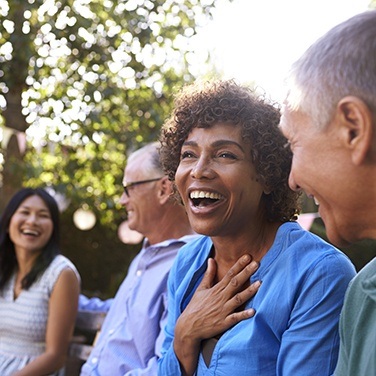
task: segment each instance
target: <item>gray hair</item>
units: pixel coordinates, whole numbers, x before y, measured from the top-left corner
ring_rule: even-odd
[[[144,158],[145,163],[143,164],[144,172],[151,177],[155,176],[156,177],[165,175],[161,165],[159,153],[159,149],[160,145],[159,142],[153,142],[147,144],[133,152],[129,155],[128,159],[128,163],[137,157],[145,154],[145,160]]]
[[[312,118],[317,127],[324,128],[331,120],[338,102],[344,97],[350,95],[358,97],[366,103],[375,116],[376,112],[376,10],[369,10],[353,17],[333,28],[311,46],[298,61],[293,64],[287,82],[289,92],[285,103],[294,111],[301,111]]]

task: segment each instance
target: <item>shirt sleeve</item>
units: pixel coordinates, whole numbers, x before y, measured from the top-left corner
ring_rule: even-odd
[[[180,369],[180,365],[174,351],[173,346],[174,330],[176,321],[180,313],[178,312],[176,300],[175,287],[174,285],[176,273],[176,269],[177,261],[173,266],[169,275],[168,282],[168,312],[167,323],[164,329],[164,337],[165,337],[161,351],[161,356],[158,362],[158,375],[171,376],[178,376],[182,374]]]
[[[339,345],[338,322],[346,289],[355,272],[351,264],[342,260],[344,256],[340,254],[336,255],[332,254],[319,260],[303,282],[297,294],[295,304],[290,316],[287,329],[282,336],[280,350],[276,367],[276,374],[280,376],[291,375],[331,375],[337,362]]]
[[[80,294],[79,299],[79,310],[84,311],[109,312],[108,311],[111,306],[113,299],[113,298],[105,300],[102,300],[96,297],[90,298],[89,298],[82,294]]]

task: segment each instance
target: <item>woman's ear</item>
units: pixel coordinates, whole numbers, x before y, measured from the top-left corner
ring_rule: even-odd
[[[372,149],[372,142],[374,137],[373,118],[371,110],[365,102],[359,98],[354,96],[346,96],[338,102],[336,115],[341,129],[341,133],[344,135],[343,140],[351,154],[351,158],[354,164],[357,165],[364,163]]]

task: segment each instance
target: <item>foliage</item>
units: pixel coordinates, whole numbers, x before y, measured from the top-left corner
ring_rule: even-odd
[[[103,223],[116,224],[121,211],[114,210],[121,191],[120,186],[127,153],[141,144],[156,139],[161,125],[171,109],[171,96],[175,88],[194,78],[188,62],[195,57],[187,40],[195,35],[197,25],[209,18],[215,0],[48,0],[9,0],[0,2],[0,104],[5,125],[18,131],[27,131],[28,147],[22,161],[12,164],[22,168],[23,185],[46,185],[65,195],[75,208],[86,202],[96,213]],[[0,150],[0,155],[11,156],[6,150]]]

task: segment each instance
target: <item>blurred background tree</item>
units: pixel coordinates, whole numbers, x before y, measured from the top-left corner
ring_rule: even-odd
[[[77,265],[82,276],[84,289],[108,291],[125,274],[129,261],[140,247],[128,247],[119,241],[117,234],[118,225],[124,220],[126,213],[117,203],[122,191],[121,182],[127,154],[144,143],[156,139],[163,122],[170,112],[173,90],[194,79],[192,62],[196,58],[189,41],[196,33],[197,27],[209,19],[216,0],[92,0],[0,0],[0,98],[2,141],[0,151],[0,213],[12,194],[22,186],[48,186],[66,208],[62,215],[63,250]],[[81,232],[74,227],[72,217],[75,210],[83,206],[93,211],[99,221],[91,231]]]
[[[72,206],[79,206],[84,202],[100,214],[100,223],[111,224],[119,213],[113,209],[120,192],[120,181],[127,153],[142,143],[155,139],[163,122],[171,108],[171,95],[175,86],[193,79],[188,61],[193,53],[186,42],[195,32],[196,23],[209,15],[214,1],[174,0],[161,1],[55,0],[1,1],[0,47],[0,102],[7,139],[3,151],[3,179],[6,184],[2,184],[0,210],[9,197],[8,189],[13,192],[22,185],[47,185],[69,198]],[[22,138],[18,132],[26,132],[27,140],[26,151],[17,149],[14,138]]]

